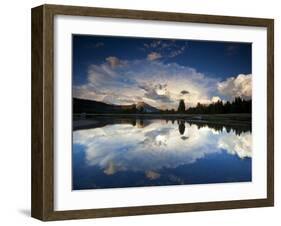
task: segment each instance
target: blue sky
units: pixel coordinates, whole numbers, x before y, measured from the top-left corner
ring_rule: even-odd
[[[159,108],[166,109],[176,108],[180,99],[184,99],[188,106],[194,106],[199,102],[207,104],[219,100],[232,100],[236,95],[247,99],[251,98],[252,58],[252,50],[251,43],[217,42],[211,41],[183,40],[127,37],[99,36],[73,35],[73,95],[80,98],[100,101],[112,104],[130,104],[142,101]]]

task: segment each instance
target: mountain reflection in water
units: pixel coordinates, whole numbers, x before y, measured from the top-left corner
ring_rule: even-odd
[[[83,189],[149,186],[216,183],[233,182],[244,182],[251,181],[252,136],[250,126],[244,125],[228,125],[200,122],[193,122],[181,119],[166,120],[162,119],[124,119],[120,118],[108,119],[101,120],[93,119],[78,120],[74,125],[73,140],[73,190]]]

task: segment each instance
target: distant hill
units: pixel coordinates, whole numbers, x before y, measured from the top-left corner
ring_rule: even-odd
[[[144,102],[141,102],[137,103],[136,107],[137,111],[147,113],[153,113],[160,112],[160,110],[156,108],[151,106],[148,104]]]
[[[143,102],[137,103],[139,104],[125,105],[117,105],[107,104],[105,103],[92,100],[87,100],[83,99],[73,98],[73,113],[124,113],[122,114],[130,113],[153,113],[160,112],[160,110],[147,104]]]

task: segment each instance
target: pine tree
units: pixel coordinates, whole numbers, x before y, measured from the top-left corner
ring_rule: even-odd
[[[183,99],[181,99],[179,103],[178,110],[178,112],[183,113],[185,112],[185,104]]]

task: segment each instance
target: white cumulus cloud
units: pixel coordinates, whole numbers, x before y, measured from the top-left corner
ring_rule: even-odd
[[[218,147],[223,149],[226,150],[227,150],[227,152],[234,155],[238,155],[241,158],[252,157],[252,137],[250,132],[245,132],[247,133],[243,133],[239,136],[238,136],[234,134],[229,134],[225,135],[219,139],[218,143]]]
[[[221,98],[218,96],[213,96],[211,100],[211,102],[215,103],[216,102],[221,101]]]
[[[235,77],[231,77],[224,81],[218,83],[217,88],[220,93],[221,94],[229,99],[232,99],[239,96],[240,97],[247,99],[251,98],[252,94],[252,75],[250,74],[246,75],[242,74],[239,74],[239,75]]]

